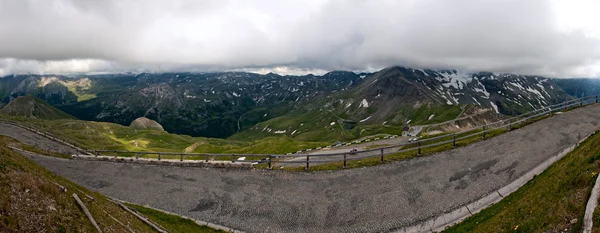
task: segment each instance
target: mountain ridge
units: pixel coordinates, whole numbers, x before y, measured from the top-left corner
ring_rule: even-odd
[[[274,132],[286,131],[285,136],[296,137],[291,126],[275,129],[276,124],[265,127],[270,122],[276,121],[284,125],[303,117],[320,122],[306,130],[319,130],[336,123],[340,129],[348,129],[357,124],[388,125],[402,128],[406,125],[448,119],[460,113],[461,105],[475,105],[492,110],[499,114],[514,115],[572,98],[576,87],[568,88],[569,94],[560,87],[574,85],[572,81],[565,81],[541,77],[485,72],[474,72],[470,73],[453,70],[416,69],[394,65],[374,73],[357,73],[346,71],[334,71],[321,75],[305,75],[297,76],[240,72],[198,73],[157,73],[84,75],[72,77],[44,75],[11,75],[0,79],[0,99],[5,103],[18,96],[29,94],[39,97],[54,106],[83,120],[115,122],[126,126],[141,115],[159,123],[169,132],[198,136],[226,138],[238,133],[258,128],[272,128],[270,135],[277,136]]]

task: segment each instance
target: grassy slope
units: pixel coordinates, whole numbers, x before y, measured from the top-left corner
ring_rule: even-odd
[[[318,142],[303,142],[292,139],[286,136],[269,137],[254,141],[239,141],[220,139],[193,137],[185,135],[170,134],[166,132],[158,130],[138,130],[116,124],[99,122],[92,122],[76,120],[65,120],[67,119],[49,121],[34,119],[7,117],[10,119],[27,123],[32,124],[41,129],[84,147],[92,149],[124,150],[137,151],[157,151],[209,153],[287,153],[296,151],[301,149],[312,148],[325,145],[328,143]]]
[[[404,124],[394,125],[389,124],[383,125],[382,122],[374,123],[367,121],[363,122],[359,122],[352,128],[344,124],[341,127],[338,120],[348,118],[344,113],[334,113],[324,110],[316,111],[294,114],[290,114],[274,118],[256,125],[256,126],[232,136],[230,139],[241,140],[248,139],[255,140],[275,135],[277,135],[272,132],[285,130],[288,136],[300,141],[323,142],[348,141],[371,135],[382,134],[401,134]],[[433,124],[443,122],[457,118],[462,111],[461,106],[449,105],[423,105],[416,109],[409,107],[400,108],[397,116],[410,116],[410,125]],[[272,129],[270,132],[265,129]],[[433,116],[430,121],[429,116]],[[331,125],[332,121],[336,123]],[[295,131],[293,135],[291,133]]]
[[[600,133],[595,133],[575,150],[551,166],[544,172],[530,181],[518,190],[505,198],[500,202],[467,219],[461,223],[449,228],[444,232],[556,232],[561,231],[576,232],[580,231],[586,204],[600,166],[600,150],[597,146],[600,142]],[[572,219],[577,219],[576,223],[571,223]]]
[[[24,157],[6,148],[7,143],[18,144],[18,142],[5,137],[0,137],[0,232],[39,232],[43,231],[58,232],[94,232],[95,230],[78,206],[71,195],[74,191],[80,196],[102,229],[108,232],[124,232],[128,230],[108,216],[104,211],[109,213],[123,223],[140,232],[152,232],[152,230],[140,221],[100,195],[86,190],[86,189],[55,175],[31,162]],[[61,192],[58,186],[53,183],[57,183],[67,188],[67,192]],[[83,192],[96,198],[93,202],[87,199]]]
[[[15,116],[20,116],[33,117],[41,119],[51,120],[58,119],[74,119],[74,117],[62,111],[51,106],[42,100],[36,97],[30,96],[20,96],[12,101],[3,108],[0,112],[10,115]]]
[[[100,227],[105,232],[128,232],[127,227],[136,232],[155,232],[151,228],[98,193],[92,192],[78,185],[56,175],[39,166],[20,155],[7,148],[8,145],[27,149],[28,147],[13,139],[0,136],[0,232],[95,232],[95,228],[91,225],[71,195],[77,193],[91,213]],[[222,232],[205,226],[200,226],[189,220],[150,209],[137,209],[141,214],[155,221],[170,232]],[[62,192],[56,184],[66,187],[67,192]],[[87,198],[86,194],[94,197],[93,201]],[[170,223],[162,223],[166,220]]]
[[[153,209],[138,205],[128,203],[124,204],[137,212],[148,218],[152,222],[157,224],[160,226],[170,230],[170,232],[195,233],[223,233],[227,231],[213,229],[207,226],[199,226],[191,220],[178,217],[178,216],[167,214]]]

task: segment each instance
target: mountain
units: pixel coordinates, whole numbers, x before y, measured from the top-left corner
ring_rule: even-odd
[[[49,101],[54,106],[83,120],[104,121],[126,125],[141,116],[157,121],[169,132],[198,136],[215,137],[227,137],[265,120],[282,115],[315,98],[349,89],[357,85],[367,74],[356,74],[351,72],[336,71],[320,76],[309,75],[301,76],[282,76],[274,74],[263,75],[243,72],[205,73],[122,74],[78,77],[28,75],[12,75],[0,79],[0,97],[6,102],[17,96],[30,94]]]
[[[473,106],[482,111],[486,109],[497,115],[514,115],[566,100],[578,94],[570,89],[563,90],[562,80],[541,77],[483,72],[468,73],[452,70],[415,69],[397,66],[387,68],[375,73],[359,73],[335,71],[323,75],[285,76],[270,73],[265,75],[242,72],[198,73],[168,73],[114,74],[71,77],[48,75],[13,75],[0,78],[0,98],[5,104],[15,97],[29,94],[40,98],[52,105],[82,120],[103,121],[127,125],[141,116],[156,121],[168,132],[196,136],[225,138],[230,137],[241,139],[284,135],[300,139],[313,140],[331,140],[353,138],[363,135],[381,133],[397,133],[408,125],[433,124],[465,116],[466,106]],[[340,130],[338,136],[331,136],[331,130]],[[473,122],[485,122],[481,119]]]
[[[566,92],[570,95],[576,97],[581,97],[593,95],[600,95],[600,79],[586,78],[578,78],[576,79],[557,79],[556,82],[558,86],[559,86]]]
[[[139,117],[131,123],[130,127],[132,128],[139,129],[152,129],[164,131],[163,127],[157,122],[144,117]]]
[[[44,119],[48,120],[63,119],[73,119],[73,117],[51,106],[42,100],[36,97],[30,96],[21,96],[14,99],[1,109],[0,110],[1,113],[12,116],[21,116],[33,118]]]
[[[444,70],[414,69],[403,67],[390,67],[371,75],[354,88],[340,93],[334,93],[323,98],[312,101],[301,108],[279,117],[262,122],[236,137],[263,137],[280,134],[307,140],[331,140],[331,135],[348,139],[363,135],[363,131],[372,131],[368,134],[391,132],[388,130],[397,129],[391,133],[400,134],[397,130],[410,125],[426,125],[439,123],[465,116],[465,106],[476,106],[480,110],[489,109],[496,115],[515,115],[572,98],[555,84],[554,80],[542,77],[505,74],[497,74],[486,72],[464,73],[454,70]],[[484,119],[471,119],[466,121],[485,123]],[[486,113],[487,119],[497,119],[494,114]]]

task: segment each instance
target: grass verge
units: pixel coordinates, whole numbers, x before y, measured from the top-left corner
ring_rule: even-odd
[[[188,219],[182,218],[178,216],[169,214],[150,208],[142,206],[129,203],[124,204],[147,218],[151,221],[170,231],[168,232],[179,233],[225,233],[226,231],[214,229],[207,226],[199,225],[193,221]]]

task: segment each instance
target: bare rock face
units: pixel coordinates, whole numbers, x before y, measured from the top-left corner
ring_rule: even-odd
[[[131,128],[142,129],[151,129],[160,130],[164,131],[163,127],[157,122],[153,120],[149,119],[145,117],[139,117],[132,122],[130,126]]]

